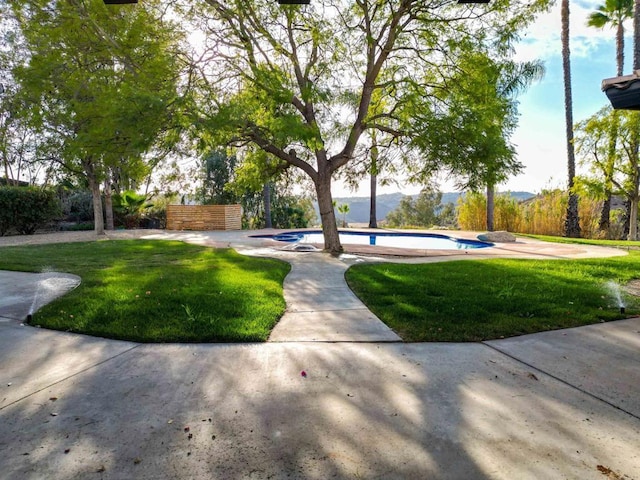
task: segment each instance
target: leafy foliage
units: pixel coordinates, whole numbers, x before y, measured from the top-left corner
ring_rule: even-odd
[[[347,166],[366,157],[375,132],[386,145],[405,145],[416,133],[415,117],[424,112],[433,113],[440,107],[432,102],[457,74],[454,67],[458,62],[457,45],[465,45],[466,51],[493,50],[504,56],[520,30],[549,4],[546,0],[527,2],[499,0],[483,6],[458,5],[456,1],[435,2],[419,0],[383,0],[356,2],[319,2],[303,10],[296,6],[279,6],[267,1],[254,2],[207,0],[201,3],[204,12],[190,6],[194,22],[204,26],[213,52],[225,51],[224,55],[213,55],[193,86],[206,100],[204,107],[196,110],[198,135],[208,138],[207,144],[225,144],[240,149],[256,147],[303,171],[314,184],[325,238],[325,248],[333,252],[341,251],[331,193],[331,181]],[[422,159],[416,155],[402,155],[406,168],[421,169]],[[493,143],[485,142],[488,150]]]
[[[62,2],[50,2],[46,0],[11,1],[9,6],[23,36],[29,55],[12,70],[18,85],[17,97],[23,106],[22,115],[42,140],[43,156],[55,160],[54,165],[85,179],[93,195],[96,230],[99,234],[102,227],[102,211],[96,200],[100,195],[100,184],[108,175],[110,167],[117,168],[119,175],[139,177],[147,172],[142,156],[153,146],[168,138],[168,125],[176,114],[178,66],[175,47],[181,36],[175,25],[160,21],[154,13],[153,0],[128,11],[113,11],[97,0]]]
[[[80,190],[76,190],[69,193],[64,193],[62,197],[62,212],[65,219],[74,222],[88,222],[93,220],[93,212],[91,192]]]
[[[203,204],[214,204],[223,205],[237,203],[238,197],[229,186],[234,179],[237,161],[235,156],[229,156],[222,150],[213,150],[204,154],[202,158],[202,185],[197,194],[198,200]]]
[[[53,191],[49,190],[43,190],[32,187],[0,187],[0,235],[4,235],[12,229],[21,234],[30,235],[35,233],[36,229],[43,226],[48,222],[60,215],[60,205]]]
[[[113,194],[112,198],[114,215],[115,214],[119,222],[127,228],[135,228],[139,227],[141,218],[144,212],[152,206],[147,200],[147,196],[133,191],[125,191],[125,192]]]
[[[528,234],[555,235],[562,235],[564,231],[564,220],[567,208],[568,196],[566,192],[559,190],[547,190],[531,199],[523,202],[519,202],[507,194],[497,195],[495,201],[495,229]],[[486,224],[486,198],[483,194],[470,192],[459,200],[458,211],[458,221],[461,229],[474,231],[483,231]],[[581,227],[586,237],[598,238],[598,212],[602,202],[587,195],[581,195],[579,207],[582,213],[581,218]]]
[[[442,197],[442,193],[428,189],[424,189],[415,200],[410,196],[403,197],[398,207],[386,215],[386,222],[389,227],[431,227],[435,225],[443,225],[451,223],[450,217],[451,209],[450,207],[446,209],[441,206]]]
[[[488,53],[473,50],[462,42],[458,52],[457,67],[445,89],[434,99],[435,108],[417,112],[414,119],[416,134],[413,140],[415,145],[427,158],[418,178],[429,180],[432,172],[439,169],[446,171],[456,178],[461,189],[478,190],[487,186],[495,186],[510,175],[518,173],[523,165],[516,159],[514,149],[510,142],[510,137],[517,124],[517,103],[514,98],[516,93],[526,88],[530,82],[540,78],[543,73],[541,64],[534,62],[516,63],[509,60],[496,60]]]

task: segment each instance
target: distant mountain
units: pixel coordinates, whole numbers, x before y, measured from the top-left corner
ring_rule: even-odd
[[[346,216],[347,223],[364,223],[368,224],[370,211],[370,197],[339,197],[334,199],[337,205],[344,204],[349,205],[349,212]],[[388,213],[396,209],[399,205],[401,200],[405,195],[399,192],[390,194],[382,194],[377,196],[377,213],[378,221],[383,221]],[[457,204],[459,197],[465,194],[458,192],[445,192],[442,197],[442,205],[449,203]],[[517,192],[509,192],[511,196],[515,198],[519,201],[523,201],[536,196],[532,193],[519,191]],[[320,218],[317,203],[313,203],[315,208],[318,222]],[[339,223],[342,219],[342,215],[337,213]],[[419,194],[411,195],[415,199]]]

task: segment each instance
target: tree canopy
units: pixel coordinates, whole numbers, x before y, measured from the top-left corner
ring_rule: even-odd
[[[325,248],[334,252],[341,251],[331,194],[331,180],[341,169],[366,151],[364,135],[367,130],[378,130],[402,143],[417,134],[413,121],[417,112],[432,111],[435,107],[433,99],[446,90],[457,71],[459,45],[465,45],[465,52],[490,48],[498,55],[508,55],[509,47],[520,29],[547,7],[547,1],[513,2],[498,0],[486,5],[463,5],[453,1],[395,0],[328,0],[315,2],[309,6],[280,6],[269,0],[243,1],[206,0],[196,5],[189,4],[192,21],[205,30],[209,55],[207,64],[193,80],[193,86],[210,100],[194,122],[216,141],[241,148],[253,144],[283,161],[304,171],[314,183],[325,236]],[[385,104],[373,102],[378,92]],[[420,163],[420,157],[406,160]]]
[[[309,6],[279,5],[272,0],[174,0],[168,3],[150,0],[129,6],[108,7],[100,0],[7,0],[24,38],[28,54],[15,72],[30,126],[38,130],[50,157],[85,178],[99,197],[101,183],[115,167],[122,176],[137,176],[149,171],[144,155],[175,126],[188,127],[199,155],[228,147],[246,170],[269,169],[252,177],[268,185],[272,167],[280,172],[294,166],[310,178],[318,201],[327,251],[341,252],[331,190],[332,180],[346,174],[359,161],[372,164],[368,170],[375,175],[382,169],[386,152],[398,160],[392,167],[411,172],[424,185],[431,179],[430,174],[443,168],[464,177],[469,186],[494,183],[519,167],[507,138],[515,123],[514,102],[505,100],[503,76],[519,32],[549,5],[549,0],[494,0],[488,4],[460,4],[455,0],[315,0]],[[199,38],[188,62],[181,64],[183,29]]]
[[[12,1],[8,2],[23,35],[29,56],[13,72],[19,87],[16,94],[24,106],[24,116],[39,134],[47,150],[47,157],[66,169],[86,178],[93,192],[97,232],[101,232],[100,182],[105,178],[108,167],[118,167],[120,172],[140,176],[144,171],[142,156],[156,143],[171,121],[177,96],[178,67],[174,49],[181,36],[173,25],[157,21],[152,7],[121,10],[108,9],[100,0],[57,2],[42,0]]]

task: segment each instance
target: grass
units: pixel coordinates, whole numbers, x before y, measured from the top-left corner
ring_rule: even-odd
[[[355,293],[380,319],[392,328],[406,341],[479,341],[576,326],[624,318],[613,295],[606,285],[610,280],[622,284],[640,277],[640,252],[631,251],[628,256],[599,259],[564,260],[544,260],[496,259],[473,261],[460,261],[415,265],[399,264],[370,264],[353,266],[346,273],[347,282]],[[638,298],[627,296],[626,300],[627,314],[640,314]]]
[[[614,240],[586,239],[588,238],[573,238],[553,236],[528,234],[517,234],[518,236],[527,237],[549,242],[560,243],[578,244],[589,245],[593,245],[631,249],[636,249],[640,248],[640,241]]]
[[[123,240],[0,248],[0,269],[37,272],[56,271],[77,274],[83,279],[78,288],[43,308],[34,315],[32,323],[51,329],[84,333],[97,336],[143,342],[231,342],[264,341],[286,308],[281,285],[291,266],[283,262],[242,256],[229,249],[215,249],[167,241]]]

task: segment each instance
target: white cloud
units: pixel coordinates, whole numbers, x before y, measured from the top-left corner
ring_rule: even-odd
[[[552,57],[561,55],[561,22],[560,1],[557,1],[550,11],[540,15],[523,35],[523,39],[516,49],[516,59],[522,61],[538,59],[548,59]],[[588,16],[598,8],[605,0],[599,1],[588,0],[578,3],[570,1],[570,50],[573,58],[588,58],[598,45],[604,42],[614,42],[615,31],[611,28],[597,29],[587,25]],[[630,20],[626,26],[627,32],[631,31],[632,26]]]

